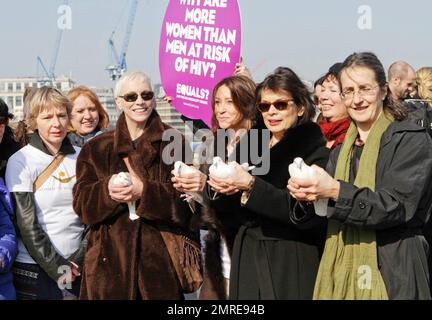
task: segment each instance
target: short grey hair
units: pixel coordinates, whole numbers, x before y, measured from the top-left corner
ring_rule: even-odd
[[[115,86],[114,92],[114,96],[115,98],[119,97],[122,91],[123,87],[126,82],[138,79],[146,81],[149,85],[151,90],[152,90],[152,84],[150,79],[144,72],[138,71],[127,71],[129,72],[124,73],[120,79],[118,81]]]

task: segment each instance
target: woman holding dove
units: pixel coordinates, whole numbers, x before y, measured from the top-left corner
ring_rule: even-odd
[[[199,171],[183,176],[174,176],[172,180],[175,188],[181,192],[198,192],[203,195],[204,201],[201,206],[195,203],[196,209],[200,211],[203,227],[208,230],[205,240],[205,259],[204,280],[199,299],[227,299],[232,249],[235,235],[239,229],[241,215],[239,211],[240,206],[233,205],[238,202],[238,195],[222,196],[208,193],[206,184],[209,172],[209,164],[204,160]],[[236,75],[221,80],[214,88],[212,104],[213,114],[213,130],[214,138],[208,148],[214,151],[213,155],[208,154],[204,155],[210,163],[214,155],[220,157],[222,163],[226,160],[235,161],[239,155],[241,145],[248,143],[248,132],[254,125],[256,110],[254,105],[256,85],[248,76]],[[216,148],[222,140],[221,148]]]
[[[313,201],[324,198],[330,199],[327,212],[328,224],[327,239],[314,291],[314,299],[431,299],[427,258],[428,246],[421,230],[430,216],[432,201],[432,141],[426,130],[404,120],[406,111],[390,98],[383,65],[373,53],[354,53],[346,59],[339,74],[342,98],[353,121],[342,145],[337,146],[331,156],[326,171],[316,166],[316,177],[311,179],[290,179],[288,187],[291,195],[302,201]]]
[[[271,134],[271,141],[261,145],[263,152],[270,152],[270,165],[267,174],[260,176],[254,176],[249,173],[239,164],[235,164],[235,174],[227,179],[221,179],[211,174],[209,184],[214,191],[225,196],[235,193],[236,207],[241,207],[237,214],[242,214],[241,225],[236,234],[232,258],[230,290],[230,299],[254,300],[259,299],[311,299],[320,256],[320,249],[324,242],[325,228],[325,220],[316,216],[312,206],[294,208],[295,202],[286,190],[286,183],[289,178],[288,167],[296,157],[302,157],[307,164],[326,165],[329,151],[325,146],[325,139],[318,125],[312,122],[315,110],[307,88],[293,71],[287,68],[278,68],[276,73],[269,75],[257,88],[256,106],[263,118],[265,125]],[[294,220],[290,215],[294,210],[299,211]]]
[[[160,231],[179,232],[190,238],[198,238],[197,234],[190,226],[192,215],[189,209],[180,198],[180,193],[173,188],[170,178],[173,166],[163,162],[162,151],[169,142],[162,141],[162,135],[169,127],[163,123],[155,109],[155,98],[149,78],[143,72],[126,72],[117,83],[115,89],[115,99],[118,106],[123,112],[119,119],[115,130],[98,135],[84,145],[77,163],[77,182],[74,188],[74,207],[77,213],[90,228],[80,299],[170,299],[183,299],[183,292],[172,260]]]

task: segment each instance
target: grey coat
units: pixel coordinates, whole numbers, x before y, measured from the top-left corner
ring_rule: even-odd
[[[428,245],[423,235],[422,230],[431,213],[432,199],[432,140],[425,130],[411,123],[404,121],[393,123],[385,132],[381,140],[380,149],[376,171],[376,192],[366,188],[357,188],[352,184],[341,182],[339,198],[329,212],[328,217],[348,225],[376,230],[378,249],[378,264],[390,299],[431,299],[429,272],[427,259],[429,252]],[[342,146],[338,146],[331,155],[326,170],[334,177],[337,160]]]

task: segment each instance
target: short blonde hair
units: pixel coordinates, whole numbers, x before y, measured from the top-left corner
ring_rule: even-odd
[[[152,84],[150,78],[144,73],[140,71],[131,71],[125,73],[116,84],[114,92],[114,97],[116,98],[120,96],[122,92],[124,84],[129,81],[131,81],[137,79],[143,80],[149,84],[151,91],[152,89]]]
[[[417,79],[418,93],[420,98],[424,100],[426,100],[430,103],[432,103],[432,67],[423,67],[416,72]]]
[[[62,106],[66,107],[67,114],[69,119],[71,114],[72,108],[72,104],[68,98],[62,93],[58,90],[52,87],[45,86],[37,89],[32,90],[26,98],[27,109],[26,120],[27,124],[31,130],[37,130],[37,126],[36,119],[41,112],[48,110],[54,106]]]
[[[88,87],[81,85],[70,90],[67,95],[71,102],[73,103],[78,97],[82,95],[88,98],[95,106],[99,116],[99,122],[97,128],[102,129],[106,129],[109,124],[109,116],[107,112],[103,107],[96,93]]]

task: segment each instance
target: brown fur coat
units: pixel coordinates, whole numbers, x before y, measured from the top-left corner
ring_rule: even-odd
[[[96,137],[84,145],[77,162],[77,182],[74,188],[74,208],[84,223],[91,227],[84,267],[80,299],[183,299],[181,289],[173,265],[157,227],[180,228],[191,236],[196,236],[195,231],[191,229],[192,213],[180,198],[180,194],[176,192],[170,180],[173,166],[164,164],[161,158],[163,147],[168,143],[162,141],[162,133],[170,127],[162,123],[158,113],[154,110],[148,121],[143,135],[132,143],[123,114],[118,121],[115,131],[107,132]],[[136,204],[137,214],[142,218],[133,222],[128,218],[128,205],[115,202],[109,196],[108,183],[112,175],[127,170],[123,160],[124,156],[128,156],[132,167],[144,183],[142,197]]]

